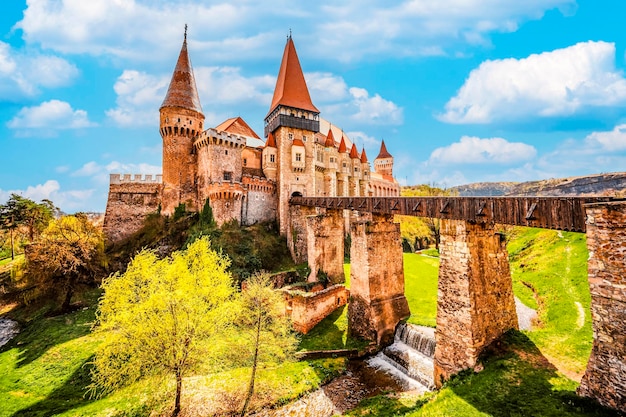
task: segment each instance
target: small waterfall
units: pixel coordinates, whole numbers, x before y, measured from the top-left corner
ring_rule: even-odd
[[[434,390],[434,368],[433,361],[435,346],[434,329],[402,323],[397,327],[394,339],[394,343],[369,360],[368,364],[391,373],[403,380],[403,384],[409,389],[415,389],[419,386],[426,390]]]

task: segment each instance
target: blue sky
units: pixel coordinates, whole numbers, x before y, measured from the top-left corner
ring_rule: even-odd
[[[428,183],[445,186],[481,181],[522,181],[626,170],[626,33],[623,29],[626,2],[614,0],[450,0],[306,2],[279,0],[270,3],[245,0],[216,1],[162,0],[5,0],[0,18],[0,203],[14,191],[33,199],[50,198],[65,211],[105,211],[109,173],[161,173],[161,139],[158,132],[158,112],[182,43],[184,23],[189,24],[189,49],[208,126],[215,126],[229,117],[242,116],[261,136],[287,34],[291,30],[312,97],[322,116],[344,130],[374,160],[382,138],[395,158],[395,174],[402,184]]]

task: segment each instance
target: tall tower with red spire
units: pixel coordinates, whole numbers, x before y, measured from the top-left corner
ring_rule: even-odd
[[[291,35],[289,35],[284,51],[270,108],[265,120],[265,137],[273,136],[276,146],[276,157],[277,171],[276,178],[278,193],[278,218],[281,234],[285,235],[287,231],[288,213],[288,200],[293,195],[315,196],[314,136],[320,129],[319,124],[319,111],[312,102]]]
[[[393,178],[393,157],[387,150],[384,140],[382,140],[380,151],[378,155],[374,161],[374,165],[375,171],[389,178]]]
[[[183,204],[188,211],[198,211],[196,176],[197,159],[193,146],[193,142],[203,130],[203,125],[205,117],[202,111],[191,62],[188,55],[187,46],[187,26],[185,32],[183,44],[172,77],[166,96],[160,108],[160,131],[163,141],[163,174],[162,213],[166,215],[172,214],[178,205]]]

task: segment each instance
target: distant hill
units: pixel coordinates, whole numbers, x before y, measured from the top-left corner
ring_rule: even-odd
[[[517,195],[558,196],[588,196],[592,195],[626,197],[626,171],[614,173],[598,174],[586,176],[525,182],[520,183],[510,182],[482,182],[452,187],[451,190],[461,196],[513,196]]]

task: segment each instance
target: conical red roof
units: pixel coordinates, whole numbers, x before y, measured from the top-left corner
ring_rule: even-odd
[[[350,158],[354,159],[358,159],[359,157],[359,155],[355,144],[352,144],[352,146],[350,152]]]
[[[165,98],[161,107],[180,107],[202,113],[202,111],[191,62],[188,55],[187,47],[186,32],[185,37],[173,75]]]
[[[384,140],[382,140],[380,151],[376,159],[387,158],[392,158],[392,156],[387,150]]]
[[[363,147],[362,152],[360,158],[361,163],[367,163],[368,161],[366,153],[364,148]]]
[[[347,149],[344,137],[343,138],[343,134],[342,137],[338,150],[341,153],[346,153],[347,151]]]
[[[332,127],[331,127],[325,141],[325,147],[334,147],[335,145],[335,141],[334,136],[332,132]]]
[[[271,147],[275,148],[277,147],[273,133],[270,132],[268,136],[268,138],[266,142],[265,147]]]
[[[282,105],[318,113],[320,112],[312,103],[306,83],[296,51],[291,36],[289,36],[285,48],[277,80],[271,105],[268,114],[272,112],[278,105]]]

